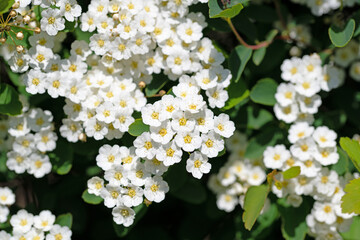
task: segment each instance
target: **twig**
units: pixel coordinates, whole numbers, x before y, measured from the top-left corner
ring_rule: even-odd
[[[287,25],[285,20],[281,12],[281,8],[280,5],[279,0],[274,0],[274,2],[276,10],[278,16],[282,26],[285,31],[287,29]]]

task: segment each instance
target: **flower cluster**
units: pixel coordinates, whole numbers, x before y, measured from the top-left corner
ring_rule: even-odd
[[[52,166],[49,157],[46,153],[53,151],[56,147],[56,142],[58,138],[54,131],[53,120],[53,116],[50,111],[37,108],[28,109],[27,103],[23,99],[24,106],[22,115],[11,117],[4,120],[0,120],[0,142],[3,142],[0,149],[7,150],[7,160],[6,164],[9,169],[14,171],[18,174],[26,172],[38,178],[40,178],[51,172]]]
[[[218,208],[227,212],[233,211],[237,204],[244,205],[244,198],[248,188],[252,186],[260,185],[266,179],[266,175],[261,159],[257,160],[250,160],[243,157],[248,143],[245,135],[237,131],[235,131],[234,135],[226,141],[226,149],[231,151],[228,162],[226,162],[224,166],[222,166],[217,174],[211,175],[208,184],[209,188],[217,195],[217,204]]]
[[[292,2],[304,5],[311,9],[312,14],[316,16],[320,16],[328,13],[333,10],[340,8],[340,7],[342,3],[344,7],[352,7],[357,3],[359,3],[355,0],[344,0],[340,1],[334,0],[291,0]]]
[[[348,68],[350,65],[349,72],[349,76],[355,80],[355,81],[360,82],[360,60],[359,62],[360,53],[359,51],[360,49],[358,41],[353,39],[343,48],[337,48],[335,51],[334,62],[338,65],[344,68]]]
[[[56,217],[48,210],[41,211],[38,215],[34,215],[30,213],[23,209],[20,209],[16,214],[12,215],[9,221],[12,228],[12,234],[8,233],[4,230],[0,231],[0,240],[29,239],[64,240],[71,240],[72,231],[66,226],[61,226],[55,223]],[[9,187],[0,188],[0,223],[4,223],[8,220],[9,210],[6,206],[9,206],[15,203],[15,195]]]
[[[13,205],[15,202],[15,195],[10,188],[6,187],[0,187],[0,223],[3,223],[7,221],[9,213],[10,213],[9,206]],[[2,239],[1,236],[0,239]]]
[[[277,102],[274,107],[274,111],[277,118],[287,123],[300,122],[305,122],[312,124],[314,120],[313,115],[318,112],[318,109],[322,102],[321,98],[318,94],[321,90],[328,91],[338,87],[343,83],[345,76],[343,70],[330,64],[321,66],[321,58],[316,53],[311,55],[307,55],[302,58],[293,57],[293,58],[285,60],[281,66],[282,73],[281,74],[282,79],[288,82],[280,84],[275,95]]]
[[[288,84],[280,84],[276,94],[277,103],[274,108],[277,118],[288,123],[293,123],[290,127],[288,133],[288,139],[291,144],[290,151],[282,144],[267,148],[264,152],[264,164],[267,168],[280,170],[284,171],[294,166],[300,166],[301,172],[298,177],[291,179],[284,179],[280,173],[275,176],[275,183],[272,187],[272,191],[278,198],[286,198],[288,203],[295,207],[299,207],[303,200],[302,196],[311,196],[315,201],[312,211],[307,217],[306,221],[312,236],[322,239],[340,239],[339,232],[347,231],[351,223],[353,215],[341,213],[341,197],[345,194],[343,189],[347,181],[353,177],[350,173],[344,177],[340,176],[334,171],[326,167],[338,162],[339,158],[336,145],[337,134],[326,126],[312,127],[313,119],[312,114],[317,113],[321,100],[320,96],[316,95],[321,89],[328,91],[339,85],[344,77],[339,78],[339,69],[333,68],[335,72],[325,74],[317,54],[298,59],[285,60],[281,68],[283,79],[292,83]],[[286,106],[293,111],[299,106],[302,114],[310,114],[305,118],[298,119],[298,112],[290,118]],[[328,66],[323,67],[328,70]]]
[[[19,0],[20,6],[21,8],[25,8],[32,4],[32,6],[39,6],[42,8],[41,17],[42,17],[40,22],[41,26],[41,29],[51,36],[55,36],[60,31],[65,29],[65,19],[69,22],[73,22],[77,20],[77,19],[81,14],[81,9],[80,5],[78,5],[76,0],[59,0],[55,1],[49,0]]]

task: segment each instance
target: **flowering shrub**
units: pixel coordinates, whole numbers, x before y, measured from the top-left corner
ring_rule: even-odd
[[[85,239],[145,238],[151,234],[161,239],[274,239],[355,239],[360,222],[359,194],[360,148],[358,119],[360,111],[359,13],[356,0],[291,1],[267,0],[100,0],[3,0],[0,4],[0,173],[0,239]]]

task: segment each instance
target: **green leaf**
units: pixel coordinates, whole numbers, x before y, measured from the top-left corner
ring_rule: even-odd
[[[265,47],[255,50],[253,55],[252,58],[253,61],[256,66],[260,65],[260,64],[262,61],[266,53],[266,47]]]
[[[301,171],[299,166],[294,166],[296,167],[292,167],[283,172],[282,173],[282,174],[284,178],[285,179],[289,179],[297,177],[300,173]]]
[[[277,88],[278,85],[273,79],[269,78],[266,78],[259,80],[256,84],[252,89],[250,93],[250,98],[253,102],[265,105],[271,106],[275,105],[276,102],[275,95]]]
[[[168,81],[168,79],[164,76],[166,75],[160,74],[156,74],[158,75],[153,75],[153,78],[150,84],[146,86],[145,90],[146,96],[152,96],[158,93],[165,85]]]
[[[129,131],[128,131],[130,135],[135,136],[140,136],[143,132],[147,132],[151,129],[150,128],[148,125],[144,124],[141,118],[140,119],[136,119],[129,127]]]
[[[209,14],[210,18],[218,18],[222,17],[227,18],[232,18],[239,14],[242,9],[243,9],[243,5],[241,3],[246,1],[237,0],[233,0],[225,9],[225,6],[220,6],[218,2],[218,0],[209,0],[208,7],[209,5]]]
[[[355,216],[354,218],[353,216],[353,221],[349,230],[349,231],[341,233],[340,234],[343,238],[345,240],[353,240],[358,239],[358,238],[360,235],[360,216]]]
[[[339,147],[337,147],[337,151],[339,155],[339,159],[337,163],[333,165],[332,165],[331,169],[336,171],[338,174],[339,175],[343,175],[347,172],[349,171],[349,159],[346,153]]]
[[[351,138],[346,137],[342,137],[340,140],[340,145],[346,152],[359,172],[360,172],[360,145],[358,141],[350,139]]]
[[[307,225],[305,220],[307,215],[310,213],[312,207],[312,203],[309,199],[304,199],[304,202],[297,208],[292,207],[287,204],[285,204],[286,200],[284,199],[278,199],[277,204],[278,202],[278,209],[280,213],[282,222],[281,230],[283,237],[287,240],[304,240],[308,230]]]
[[[343,47],[347,45],[347,44],[351,39],[354,33],[355,29],[355,23],[354,19],[350,19],[343,28],[340,28],[334,25],[331,26],[328,30],[329,36],[332,43],[337,47]]]
[[[249,96],[250,92],[247,88],[245,81],[240,81],[236,83],[233,80],[227,89],[229,97],[229,98],[222,110],[228,110],[234,107],[238,104],[245,100]]]
[[[0,14],[2,14],[8,12],[12,5],[14,4],[15,0],[1,0],[0,3]]]
[[[71,229],[73,221],[73,217],[71,213],[66,213],[68,214],[63,214],[58,216],[56,219],[55,224],[59,224],[61,226],[66,226],[70,228]]]
[[[229,66],[233,77],[233,81],[236,83],[239,81],[242,74],[247,63],[251,57],[252,53],[252,49],[246,48],[245,46],[239,45],[231,52],[229,60]]]
[[[73,150],[72,145],[68,144],[65,140],[61,139],[59,139],[56,144],[57,144],[56,148],[53,152],[49,154],[50,159],[53,166],[53,171],[60,175],[63,175],[68,174],[72,167],[73,157]]]
[[[256,106],[249,106],[246,108],[247,124],[247,128],[255,129],[259,129],[267,123],[273,120],[274,118],[272,114],[268,111],[264,109],[260,109]]]
[[[75,30],[76,21],[71,22],[66,20],[65,25],[64,33],[65,32],[74,32]]]
[[[171,193],[174,195],[174,196],[182,200],[192,204],[200,204],[204,202],[205,202],[207,196],[206,191],[203,185],[198,181],[192,177],[191,178],[187,178],[187,181],[177,190]]]
[[[95,33],[91,32],[86,32],[82,31],[78,26],[76,29],[75,27],[74,34],[77,40],[82,40],[88,42],[86,43],[90,43],[90,37]]]
[[[267,34],[266,39],[266,41],[270,41],[269,42],[273,40],[278,33],[279,31],[277,29],[273,29]]]
[[[342,203],[341,204],[342,212],[345,213],[353,213],[360,214],[360,178],[351,181],[346,185],[344,190],[346,193],[341,199]]]
[[[131,226],[127,227],[125,227],[122,225],[118,225],[114,222],[113,221],[113,225],[116,235],[121,238],[121,237],[125,237],[131,230],[132,228],[136,226],[136,225],[144,216],[148,209],[148,208],[145,204],[141,204],[141,205],[134,207],[133,209],[135,212],[135,218],[134,222]]]
[[[247,230],[251,230],[251,229],[259,215],[264,205],[269,191],[269,187],[265,185],[262,185],[258,186],[251,186],[247,191],[245,196],[244,205],[243,222],[245,223],[245,227]]]
[[[0,83],[0,113],[3,114],[10,115],[12,116],[21,114],[22,110],[22,104],[19,99],[19,95],[18,94],[14,88],[8,84],[2,83]]]
[[[82,195],[82,199],[87,203],[95,205],[100,204],[102,201],[103,203],[103,198],[102,198],[99,196],[93,195],[95,194],[91,194],[87,191],[89,190],[85,190]]]

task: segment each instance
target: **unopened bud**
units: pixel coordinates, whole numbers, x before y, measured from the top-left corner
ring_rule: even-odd
[[[19,2],[15,2],[12,6],[13,9],[18,9],[20,7],[20,3]]]
[[[80,133],[79,137],[77,138],[82,142],[86,142],[87,140],[86,134],[84,133]]]
[[[140,81],[138,84],[138,86],[141,90],[142,89],[146,87],[146,83],[144,81]]]
[[[40,34],[41,30],[39,27],[36,27],[34,31],[36,34]]]
[[[118,21],[119,19],[119,14],[114,14],[112,17],[114,21]]]
[[[164,90],[160,90],[159,92],[159,96],[164,96],[166,93],[166,91]]]
[[[144,201],[144,203],[147,207],[152,204],[152,202],[145,198]]]
[[[36,16],[35,12],[32,12],[31,14],[31,18],[34,19],[36,18]]]
[[[11,10],[9,14],[11,16],[9,17],[15,18],[13,17],[17,16],[17,12],[15,10]]]
[[[33,29],[37,27],[36,21],[31,21],[28,25],[29,27]]]
[[[3,38],[0,38],[0,43],[3,44],[6,42],[6,38],[5,37],[1,37]]]
[[[22,45],[18,45],[17,47],[16,45],[16,50],[18,53],[22,53],[24,51],[24,47]]]
[[[29,15],[25,15],[23,18],[23,22],[27,24],[29,23],[31,19]]]
[[[16,39],[21,40],[23,40],[24,36],[23,32],[19,31],[21,32],[16,33]]]

